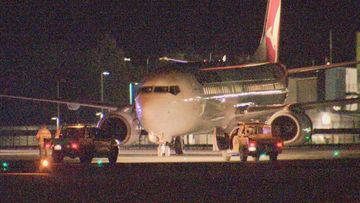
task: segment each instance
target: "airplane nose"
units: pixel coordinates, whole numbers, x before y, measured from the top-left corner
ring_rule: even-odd
[[[139,95],[136,100],[136,109],[138,117],[142,126],[150,133],[152,133],[158,136],[175,136],[182,135],[186,134],[188,130],[193,128],[193,126],[197,124],[197,117],[196,115],[198,110],[197,105],[187,103],[182,100],[175,97],[171,95],[153,95],[149,94],[147,95]]]
[[[141,123],[145,129],[151,129],[151,131],[161,131],[161,130],[160,126],[164,127],[161,125],[170,119],[172,119],[170,115],[172,106],[170,102],[160,98],[153,99],[147,95],[143,95],[145,96],[139,96],[136,101],[136,108],[138,117]]]
[[[136,98],[135,102],[136,106],[136,112],[139,119],[143,122],[148,119],[150,118],[154,118],[156,117],[155,113],[157,110],[158,109],[153,109],[157,107],[156,103],[155,103],[149,99],[148,95],[140,95]]]

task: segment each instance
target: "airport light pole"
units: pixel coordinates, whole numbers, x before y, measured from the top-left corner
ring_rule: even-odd
[[[101,103],[105,102],[104,101],[104,76],[107,76],[111,74],[107,71],[103,71],[100,76],[101,82]],[[103,112],[103,109],[101,109],[101,112]]]
[[[57,103],[57,128],[56,126],[57,130],[58,130],[60,123],[60,105],[61,104]],[[57,80],[57,99],[60,99],[60,80]]]
[[[103,114],[102,112],[97,112],[96,115],[97,116],[101,119],[102,119],[104,115]]]
[[[332,63],[332,57],[333,59],[332,54],[333,45],[332,42],[333,44],[332,35],[332,30],[330,30],[329,33],[329,62]]]
[[[129,71],[130,71],[129,68],[128,63],[131,62],[131,58],[127,57],[124,58],[125,66],[126,70]]]

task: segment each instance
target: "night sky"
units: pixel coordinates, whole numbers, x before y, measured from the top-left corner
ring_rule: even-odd
[[[0,66],[1,70],[0,89],[1,93],[25,94],[29,96],[53,97],[56,86],[49,86],[47,82],[56,76],[50,75],[38,75],[39,68],[30,53],[47,46],[51,42],[66,42],[79,49],[86,50],[94,46],[96,36],[102,33],[109,34],[116,39],[116,45],[123,50],[126,56],[131,58],[134,66],[144,66],[148,57],[152,59],[174,52],[186,52],[190,50],[205,57],[212,53],[243,55],[251,54],[257,47],[262,30],[266,1],[245,0],[245,1],[92,1],[81,3],[77,1],[44,3],[37,1],[30,3],[14,3],[10,1],[1,1],[0,6]],[[289,67],[296,67],[310,65],[314,59],[316,64],[322,64],[329,53],[329,30],[333,32],[333,62],[354,60],[355,54],[355,32],[360,30],[360,0],[284,0],[282,3],[280,49],[280,61]],[[54,107],[50,105],[36,104],[34,108],[30,102],[12,102],[1,100],[1,108],[0,125],[7,125],[12,123],[27,124],[43,122],[54,112]],[[20,112],[15,110],[19,105],[43,111],[38,119],[28,119],[32,114],[24,110]],[[32,91],[26,91],[24,78],[38,77],[38,81]],[[77,67],[64,67],[70,71]],[[19,122],[19,112],[22,116]]]

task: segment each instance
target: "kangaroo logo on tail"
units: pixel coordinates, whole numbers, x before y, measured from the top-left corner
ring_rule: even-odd
[[[263,61],[274,63],[278,62],[279,36],[280,38],[280,22],[281,4],[281,0],[269,0],[268,2],[263,31],[262,37],[260,43],[260,44],[253,57],[257,62],[265,62]]]

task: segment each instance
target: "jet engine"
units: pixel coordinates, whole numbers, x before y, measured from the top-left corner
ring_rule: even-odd
[[[272,133],[276,136],[278,136],[284,139],[284,144],[289,146],[290,145],[297,145],[305,143],[311,136],[312,130],[312,123],[309,117],[303,112],[297,112],[289,110],[283,110],[274,114],[269,118],[267,122],[271,125],[272,129]]]
[[[125,108],[119,111],[112,112],[107,115],[98,122],[98,126],[103,132],[105,137],[110,137],[118,140],[121,145],[126,145],[131,144],[138,140],[140,135],[141,131],[140,125],[135,112],[132,108],[128,107],[130,108]]]

